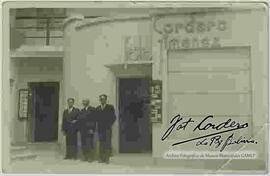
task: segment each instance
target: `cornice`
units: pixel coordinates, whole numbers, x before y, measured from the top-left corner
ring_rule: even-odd
[[[75,30],[79,31],[80,30],[87,27],[94,26],[107,23],[120,22],[134,21],[147,20],[151,21],[151,17],[147,15],[148,16],[138,16],[122,17],[114,17],[110,18],[106,17],[101,17],[94,19],[88,20],[83,22],[75,27]]]
[[[77,21],[83,21],[84,20],[84,16],[80,15],[76,15],[78,16],[71,16],[67,18],[63,21],[63,27],[64,29],[69,25]]]

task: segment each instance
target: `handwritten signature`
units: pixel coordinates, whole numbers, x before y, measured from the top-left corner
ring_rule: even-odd
[[[247,122],[242,124],[233,120],[230,118],[223,122],[218,124],[212,123],[214,122],[209,122],[209,119],[214,119],[213,115],[208,115],[193,128],[193,132],[198,131],[202,131],[212,130],[210,129],[217,131],[212,133],[181,141],[172,144],[172,146],[178,145],[196,140],[197,141],[196,146],[204,145],[215,146],[216,148],[220,147],[220,151],[222,151],[229,145],[245,143],[251,143],[258,144],[256,143],[258,142],[253,139],[246,139],[245,137],[241,136],[237,139],[235,139],[234,134],[235,133],[233,133],[225,139],[222,138],[221,134],[231,132],[249,127]],[[161,139],[163,141],[169,137],[173,131],[177,131],[181,130],[185,131],[188,126],[192,126],[189,124],[194,124],[195,122],[192,118],[186,119],[185,119],[178,114],[170,121],[170,125],[168,129],[166,130]]]
[[[213,146],[216,148],[220,147],[220,152],[224,151],[227,146],[231,145],[244,144],[242,143],[249,144],[247,143],[257,144],[257,141],[253,139],[247,139],[243,136],[239,136],[241,137],[235,139],[234,137],[234,133],[233,133],[230,135],[224,140],[221,135],[217,135],[210,138],[204,138],[196,143],[196,146],[204,145]]]

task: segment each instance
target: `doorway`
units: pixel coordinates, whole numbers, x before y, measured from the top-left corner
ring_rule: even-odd
[[[119,81],[119,153],[146,153],[152,151],[152,129],[149,117],[150,105],[149,107],[150,99],[150,79],[144,78],[120,78]]]
[[[29,101],[31,118],[29,119],[30,127],[30,141],[35,142],[52,142],[57,141],[58,137],[58,121],[59,99],[59,82],[36,82],[34,83],[29,83],[30,96]]]

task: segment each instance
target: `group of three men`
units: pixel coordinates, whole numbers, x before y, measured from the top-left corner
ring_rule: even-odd
[[[103,94],[99,96],[100,105],[95,108],[91,106],[89,99],[84,99],[82,102],[84,108],[80,110],[74,107],[74,99],[70,98],[67,100],[68,108],[64,110],[63,117],[62,130],[66,137],[66,154],[65,159],[76,159],[78,151],[77,136],[77,132],[79,132],[81,137],[81,144],[83,156],[83,160],[92,162],[95,158],[94,135],[96,131],[98,132],[99,144],[99,162],[109,163],[109,159],[111,154],[111,129],[114,122],[116,118],[115,113],[114,107],[107,103],[107,95]]]

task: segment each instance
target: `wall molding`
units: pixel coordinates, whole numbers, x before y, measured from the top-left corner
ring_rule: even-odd
[[[84,28],[98,25],[107,23],[118,22],[127,22],[132,21],[149,20],[150,22],[151,18],[150,16],[132,16],[130,17],[117,17],[113,18],[101,17],[83,22],[82,24],[75,27],[75,30],[79,31],[80,30],[84,29]]]

